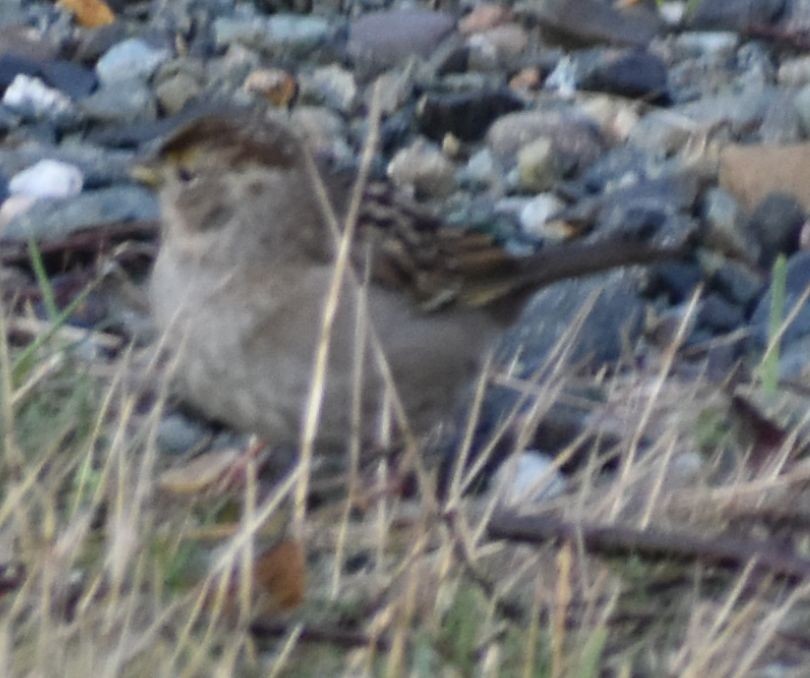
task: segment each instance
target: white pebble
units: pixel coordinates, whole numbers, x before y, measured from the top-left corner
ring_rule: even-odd
[[[524,205],[520,212],[520,223],[525,233],[532,236],[540,238],[548,236],[548,234],[544,228],[548,221],[564,207],[564,203],[552,194],[547,193],[537,195]]]
[[[533,450],[527,450],[502,465],[496,475],[494,484],[502,502],[508,506],[532,504],[551,499],[565,492],[568,483],[565,477],[554,465],[554,460],[550,455]]]
[[[27,211],[37,200],[29,196],[19,195],[10,195],[0,206],[0,231],[2,231],[13,219]]]
[[[5,105],[14,110],[32,113],[37,116],[51,116],[71,110],[71,100],[60,91],[49,87],[40,79],[22,74],[18,74],[6,90],[2,100]]]
[[[80,169],[73,165],[52,159],[44,159],[13,176],[9,183],[9,190],[12,194],[21,195],[37,198],[55,198],[72,196],[80,193],[83,187],[83,175]]]
[[[543,85],[547,89],[556,91],[564,98],[569,98],[573,96],[577,89],[578,83],[578,78],[576,66],[574,61],[570,56],[565,56],[559,60],[556,66],[549,75]]]
[[[667,25],[675,27],[681,24],[685,15],[687,2],[662,2],[658,1],[658,11],[660,16]]]

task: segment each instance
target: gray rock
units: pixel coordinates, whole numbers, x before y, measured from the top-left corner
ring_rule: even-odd
[[[387,170],[388,175],[398,187],[406,187],[419,195],[434,197],[443,197],[448,195],[455,189],[455,170],[454,166],[437,147],[423,139],[418,139],[408,147],[400,150],[389,163]]]
[[[207,90],[214,89],[231,93],[240,87],[245,91],[244,84],[249,75],[257,69],[264,59],[258,50],[235,42],[229,46],[222,57],[210,59],[206,65],[208,80]]]
[[[450,14],[420,9],[408,9],[406,10],[388,10],[364,14],[350,23],[347,49],[350,55],[356,60],[372,66],[376,69],[383,69],[395,65],[410,56],[417,56],[425,58],[432,54],[438,44],[452,32],[455,26],[455,19]]]
[[[529,375],[548,360],[555,346],[562,349],[566,361],[570,364],[586,361],[590,366],[616,361],[621,355],[626,342],[633,346],[641,335],[644,303],[635,290],[632,273],[618,270],[609,274],[580,279],[562,281],[539,291],[528,305],[517,325],[505,335],[498,349],[498,354],[505,358],[515,355],[520,355],[519,375]],[[594,304],[581,319],[583,324],[579,326],[574,322],[583,311],[583,307],[592,295],[597,295]]]
[[[656,13],[641,6],[633,10],[620,11],[610,4],[594,0],[544,0],[525,4],[525,11],[533,16],[549,34],[557,38],[562,44],[570,46],[604,43],[633,46],[647,46],[661,27],[661,22]]]
[[[468,55],[468,66],[469,70],[496,71],[500,69],[509,69],[520,63],[520,59],[529,46],[529,39],[527,31],[518,23],[505,23],[474,34],[467,39]]]
[[[142,221],[151,221],[159,218],[159,209],[157,200],[153,193],[137,186],[114,186],[109,188],[88,191],[70,198],[39,201],[23,214],[17,217],[7,225],[2,234],[3,239],[12,241],[25,242],[32,236],[42,241],[57,240],[81,229],[111,222]]]
[[[7,22],[0,20],[0,54],[13,54],[39,61],[56,58],[58,50],[48,36],[43,35],[41,31],[34,29],[24,20]],[[0,17],[4,16],[6,10],[14,12],[12,8],[21,3],[11,0],[11,2],[3,1]]]
[[[15,54],[3,54],[0,50],[0,89],[4,89],[9,86],[17,75],[22,74],[41,79],[47,85],[59,90],[73,100],[88,95],[96,85],[96,78],[93,72],[79,65],[69,61],[59,59],[49,60],[38,60],[26,58]]]
[[[656,110],[643,117],[631,132],[629,142],[651,152],[668,155],[682,149],[684,145],[696,132],[726,129],[728,134],[737,138],[743,138],[754,130],[759,130],[771,107],[784,108],[785,104],[780,91],[774,88],[753,87],[738,93],[725,93],[714,96],[705,96],[696,101],[666,110]]]
[[[632,98],[642,98],[649,102],[666,101],[668,94],[668,76],[666,66],[661,58],[645,50],[634,49],[613,53],[600,51],[599,58],[579,77],[579,87],[586,90],[606,92]]]
[[[799,33],[806,32],[810,26],[810,3],[806,0],[785,0],[784,10],[780,22],[780,27],[789,33]]]
[[[78,99],[91,93],[97,85],[97,78],[92,71],[76,63],[64,60],[54,60],[41,63],[40,70],[46,82],[63,92],[73,99]]]
[[[219,16],[212,22],[212,30],[216,47],[221,48],[237,44],[245,45],[249,47],[258,48],[264,45],[268,31],[266,19],[255,15],[247,16]]]
[[[689,11],[686,18],[687,25],[693,28],[713,30],[729,30],[737,32],[744,32],[753,27],[767,26],[778,16],[785,4],[785,0],[700,0],[696,2],[689,3]]]
[[[810,84],[807,84],[798,91],[794,98],[793,103],[799,117],[804,138],[810,138]]]
[[[777,80],[780,85],[787,86],[801,87],[810,84],[810,56],[806,55],[784,59],[779,66],[777,76]]]
[[[757,88],[737,93],[708,96],[698,101],[671,109],[672,113],[677,116],[681,115],[708,129],[716,126],[727,125],[732,134],[742,136],[745,132],[756,128],[764,117],[768,107],[773,99],[776,92],[770,88]]]
[[[316,153],[335,158],[352,158],[354,154],[347,141],[347,132],[346,125],[342,118],[334,112],[324,107],[308,106],[297,106],[293,111],[291,117],[292,124],[307,141]]]
[[[488,188],[497,190],[502,184],[502,171],[493,157],[489,149],[483,148],[472,155],[464,166],[458,173],[457,177],[460,185],[471,189]]]
[[[757,91],[763,89],[775,81],[777,73],[774,65],[772,53],[761,43],[756,41],[750,41],[742,44],[736,53],[735,57],[736,74],[734,80],[735,89],[740,90]]]
[[[337,65],[334,64],[316,69],[310,75],[305,75],[300,78],[300,96],[302,102],[312,102],[318,104],[323,104],[335,110],[348,114],[353,111],[359,100],[358,88],[352,72]]]
[[[163,417],[158,426],[156,438],[156,445],[161,452],[168,454],[183,454],[193,450],[204,443],[211,434],[199,421],[191,419],[179,413],[173,413]]]
[[[789,379],[795,382],[807,383],[810,378],[810,336],[806,336],[793,342],[781,353],[779,361],[780,371],[780,377],[783,379]]]
[[[710,276],[711,287],[715,289],[726,298],[747,311],[750,310],[755,300],[759,298],[763,290],[763,277],[755,272],[751,268],[731,259],[726,259]]]
[[[495,157],[509,164],[516,161],[519,150],[535,139],[545,137],[552,140],[556,154],[560,161],[560,171],[565,174],[572,174],[591,164],[600,156],[604,149],[604,143],[598,130],[592,122],[573,109],[559,108],[548,110],[537,110],[512,113],[502,116],[492,124],[487,134],[487,144]]]
[[[421,131],[430,138],[440,142],[448,132],[465,141],[477,141],[485,134],[492,123],[505,114],[523,109],[525,104],[521,98],[508,88],[475,85],[464,87],[463,91],[441,92],[429,92],[420,99],[417,109],[417,117]]]
[[[674,46],[679,56],[705,57],[714,60],[732,55],[740,43],[740,37],[736,32],[728,31],[686,31],[675,37]]]
[[[797,143],[803,139],[802,121],[799,113],[795,105],[795,92],[771,88],[773,95],[766,108],[759,130],[759,139],[762,143],[775,144],[790,144]]]
[[[563,175],[565,168],[554,148],[553,142],[549,137],[541,136],[531,141],[519,150],[517,157],[520,187],[529,191],[538,192],[550,190]]]
[[[96,72],[102,84],[110,85],[123,80],[128,81],[135,79],[148,80],[161,64],[171,57],[168,49],[155,47],[137,38],[130,38],[114,45],[99,59],[96,65]]]
[[[123,21],[117,21],[111,24],[86,31],[82,31],[72,37],[77,43],[73,57],[78,63],[95,64],[105,53],[116,45],[129,37],[128,28]]]
[[[664,481],[664,487],[669,490],[672,490],[683,487],[693,488],[695,484],[704,474],[707,464],[705,459],[700,453],[691,451],[684,451],[673,456],[667,469]]]
[[[517,224],[520,224],[520,215],[532,199],[524,196],[510,195],[497,201],[494,206],[494,210],[495,214],[503,215],[507,216]]]
[[[697,286],[703,283],[705,277],[702,268],[697,264],[690,261],[667,261],[654,266],[650,271],[645,287],[645,292],[648,296],[655,295],[667,298],[671,303],[682,304],[691,298]],[[665,309],[664,314],[669,313]]]
[[[668,156],[682,149],[691,137],[694,131],[694,126],[685,118],[667,110],[660,109],[652,111],[640,119],[633,127],[627,142],[637,148],[660,157]]]
[[[778,193],[773,193],[764,198],[755,208],[747,225],[748,236],[757,246],[759,263],[768,270],[779,254],[791,255],[798,248],[800,231],[805,220],[805,210],[792,195]]]
[[[740,307],[730,303],[716,293],[710,293],[702,299],[697,315],[697,326],[714,334],[724,334],[742,328],[745,320],[743,311]]]
[[[269,18],[267,24],[268,34],[265,43],[265,47],[276,53],[299,55],[305,54],[324,44],[331,37],[333,30],[333,24],[323,17],[311,15],[285,14],[275,14]]]
[[[618,187],[627,185],[661,174],[662,164],[655,159],[653,155],[633,145],[627,144],[610,149],[592,164],[584,170],[580,178],[585,193],[600,193],[612,190]]]
[[[636,292],[633,276],[624,270],[589,278],[563,281],[539,291],[528,305],[518,323],[504,335],[497,348],[498,363],[510,366],[510,373],[520,378],[530,378],[545,366],[553,370],[559,362],[586,370],[617,361],[628,345],[635,345],[641,336],[645,304]],[[576,404],[569,401],[557,402],[539,425],[535,440],[541,441],[544,449],[561,449],[575,441],[589,426],[588,415],[593,408],[586,403],[599,398],[599,394],[576,392]],[[515,390],[507,387],[493,387],[487,392],[476,432],[478,443],[488,441],[498,422],[515,408],[519,395]],[[483,474],[495,468],[513,448],[507,440],[508,451],[500,448],[495,451]],[[444,462],[453,462],[451,451]]]
[[[690,216],[698,193],[699,184],[696,177],[688,173],[665,175],[655,179],[646,179],[631,185],[620,187],[602,195],[581,199],[559,214],[560,218],[581,225],[593,224],[595,230],[602,234],[618,233],[656,243],[660,246],[681,246],[694,235],[697,225]]]
[[[796,304],[810,287],[810,250],[798,252],[789,258],[787,266],[785,305],[781,316],[785,318],[794,311]],[[760,300],[751,318],[752,332],[751,347],[756,351],[760,351],[766,346],[768,339],[768,325],[771,303],[771,292],[770,287]],[[805,301],[796,315],[794,320],[786,329],[782,337],[782,348],[787,351],[793,344],[810,336],[810,302]]]
[[[0,104],[0,133],[6,134],[11,130],[19,127],[22,122],[22,117],[5,106]]]
[[[157,107],[151,88],[140,79],[134,79],[128,80],[120,79],[104,85],[92,95],[83,99],[80,103],[80,108],[87,118],[104,123],[124,123],[139,120],[154,120],[157,115]]]
[[[216,47],[226,47],[238,44],[254,49],[284,56],[288,58],[303,56],[324,44],[331,38],[336,27],[324,18],[313,15],[279,13],[266,17],[246,13],[236,16],[221,16],[214,20],[212,27]]]
[[[179,73],[165,80],[155,88],[155,95],[162,110],[169,114],[175,114],[179,112],[188,104],[198,98],[202,90],[201,84],[187,73]]]
[[[711,188],[706,193],[703,200],[702,213],[706,227],[705,242],[727,251],[752,256],[758,259],[758,245],[750,239],[745,227],[747,216],[735,197],[723,188]]]
[[[196,99],[202,91],[205,78],[205,67],[201,60],[181,58],[167,62],[161,66],[154,79],[155,85],[155,95],[162,110],[170,114],[178,113],[190,102]]]

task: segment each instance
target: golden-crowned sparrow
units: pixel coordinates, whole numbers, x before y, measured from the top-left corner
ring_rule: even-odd
[[[302,142],[283,124],[258,114],[204,115],[182,126],[163,143],[156,155],[164,177],[161,193],[163,238],[151,283],[151,302],[158,327],[176,333],[171,343],[179,348],[178,376],[183,395],[209,416],[277,443],[298,441],[327,289],[332,278],[338,235],[328,224],[322,202],[317,199],[311,161]],[[513,320],[532,290],[556,280],[634,263],[647,263],[674,255],[673,250],[618,237],[602,242],[545,249],[526,257],[513,256],[484,234],[447,226],[416,207],[392,203],[393,198],[370,185],[354,233],[351,274],[345,276],[333,329],[316,449],[343,449],[351,429],[351,404],[361,337],[356,311],[364,298],[367,327],[372,327],[385,354],[411,429],[424,434],[450,410],[460,386],[471,381],[483,356],[506,324]],[[374,433],[385,387],[378,361],[367,359],[361,376],[362,437],[368,440]],[[350,184],[327,171],[322,177],[339,218],[345,211]],[[359,293],[358,280],[369,279],[365,294]],[[367,341],[365,355],[370,357],[372,342]]]

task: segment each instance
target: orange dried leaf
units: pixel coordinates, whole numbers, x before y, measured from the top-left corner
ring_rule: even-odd
[[[306,587],[306,558],[301,543],[293,539],[284,539],[259,555],[254,565],[254,573],[256,588],[269,595],[276,607],[281,610],[289,610],[300,605],[304,598]]]
[[[95,28],[113,23],[116,19],[115,15],[108,5],[102,0],[59,0],[58,5],[72,13],[80,25],[87,28]]]

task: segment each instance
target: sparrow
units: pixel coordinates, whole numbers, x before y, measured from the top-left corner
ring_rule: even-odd
[[[176,380],[181,396],[209,417],[239,430],[255,433],[271,444],[295,444],[299,441],[322,319],[353,182],[312,157],[307,146],[285,122],[254,111],[203,114],[186,121],[160,143],[151,162],[161,175],[162,240],[151,278],[149,293],[155,324],[166,334],[176,356]],[[395,423],[395,431],[406,427],[419,437],[428,433],[450,413],[462,389],[475,378],[489,350],[538,288],[559,280],[634,264],[647,264],[682,255],[682,245],[664,246],[620,235],[599,241],[544,248],[527,256],[516,256],[487,233],[448,225],[426,209],[396,194],[388,185],[368,184],[350,244],[350,265],[340,284],[315,447],[320,454],[344,450],[353,431],[364,444],[376,444],[392,382],[406,419]],[[318,185],[325,186],[328,204],[318,198]],[[329,219],[330,204],[340,228]]]

